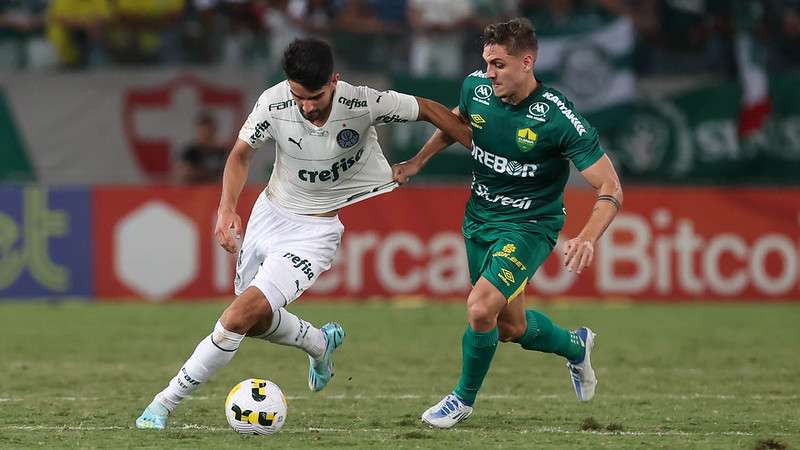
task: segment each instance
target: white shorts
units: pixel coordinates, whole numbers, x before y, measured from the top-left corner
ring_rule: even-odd
[[[321,217],[295,214],[277,206],[268,199],[266,193],[262,192],[255,203],[248,222],[241,250],[238,255],[234,288],[237,296],[251,286],[258,288],[266,297],[274,311],[291,303],[315,282],[319,275],[330,268],[340,244],[344,228],[338,217]]]

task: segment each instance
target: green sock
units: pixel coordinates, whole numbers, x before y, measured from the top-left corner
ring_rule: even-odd
[[[547,316],[537,311],[531,310],[526,310],[527,328],[525,333],[516,341],[525,349],[557,354],[566,358],[572,362],[578,362],[583,360],[585,353],[585,346],[579,337],[573,332],[560,327],[552,322]]]
[[[462,339],[462,370],[458,385],[454,392],[464,403],[471,406],[475,401],[478,392],[487,373],[496,350],[499,337],[498,329],[496,328],[484,333],[474,331],[468,324]]]

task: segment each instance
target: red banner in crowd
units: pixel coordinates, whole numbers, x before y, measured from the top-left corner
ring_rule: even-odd
[[[539,297],[628,298],[639,300],[677,301],[699,299],[723,300],[800,299],[800,189],[630,188],[625,191],[624,209],[597,245],[593,267],[578,276],[563,269],[563,253],[557,249],[532,280],[528,293]],[[96,188],[94,200],[96,295],[101,298],[198,299],[232,295],[233,257],[217,246],[212,234],[219,194],[219,188]],[[306,297],[346,297],[355,299],[412,295],[435,299],[463,299],[470,287],[460,227],[468,191],[460,187],[418,187],[402,189],[349,207],[340,215],[346,230],[334,267],[320,277]],[[560,242],[578,233],[591,210],[594,194],[586,190],[569,190],[567,196],[568,220]],[[259,192],[248,188],[239,204],[244,219]]]

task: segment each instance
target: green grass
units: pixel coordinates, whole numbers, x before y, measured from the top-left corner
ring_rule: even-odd
[[[354,304],[312,304],[300,302],[291,310],[318,324],[334,319],[344,324],[349,336],[336,355],[337,375],[324,392],[312,395],[306,387],[307,356],[295,349],[247,340],[233,361],[175,412],[165,433],[132,430],[134,419],[212,327],[224,304],[121,305],[0,303],[0,448],[64,447],[117,448],[256,448],[364,447],[383,448],[670,448],[797,448],[800,444],[800,330],[800,307],[788,305],[682,305],[617,306],[587,305],[543,306],[543,310],[563,326],[591,325],[599,335],[593,359],[600,382],[594,402],[577,404],[561,358],[526,351],[514,344],[503,344],[498,351],[471,419],[452,430],[431,430],[420,423],[419,414],[451,389],[458,378],[461,336],[465,321],[464,305]],[[289,414],[282,432],[272,437],[241,437],[228,430],[222,406],[229,387],[248,377],[266,377],[277,383],[288,397]]]

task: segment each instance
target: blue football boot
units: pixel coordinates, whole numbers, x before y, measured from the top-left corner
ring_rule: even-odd
[[[345,332],[340,324],[334,322],[324,325],[320,330],[325,334],[327,343],[325,351],[321,358],[315,359],[309,356],[308,386],[310,390],[316,392],[322,390],[327,385],[334,374],[333,371],[334,366],[332,358],[333,352],[342,345],[345,336]]]
[[[169,412],[161,403],[154,399],[143,412],[141,416],[137,418],[135,424],[137,429],[150,429],[163,430],[166,426],[167,419]]]

